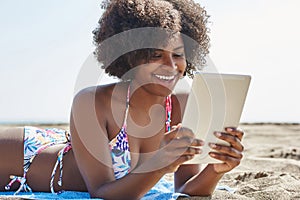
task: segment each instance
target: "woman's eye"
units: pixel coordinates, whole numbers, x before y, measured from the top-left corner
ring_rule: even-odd
[[[162,54],[160,53],[155,53],[151,55],[151,59],[155,59],[163,57],[162,56]]]
[[[173,56],[176,57],[184,57],[184,53],[174,53]]]

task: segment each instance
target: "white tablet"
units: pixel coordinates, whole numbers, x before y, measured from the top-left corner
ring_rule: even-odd
[[[213,150],[207,145],[211,142],[229,145],[222,141],[216,138],[213,133],[215,131],[224,131],[224,127],[238,127],[239,122],[245,101],[251,78],[249,75],[224,74],[210,73],[196,73],[193,79],[191,90],[189,95],[183,117],[182,125],[193,130],[197,137],[205,141],[205,144],[202,148],[202,152],[200,155],[196,155],[192,160],[185,162],[185,164],[195,164],[216,163],[222,162],[211,157],[210,157],[208,153]]]

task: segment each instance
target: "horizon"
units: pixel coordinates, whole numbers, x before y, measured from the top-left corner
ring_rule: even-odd
[[[9,125],[16,126],[56,126],[54,125],[61,126],[68,126],[69,124],[69,122],[53,121],[14,121],[12,122],[0,122],[0,126],[11,126]],[[293,125],[300,125],[300,123],[298,122],[242,122],[238,125],[288,125],[286,126]]]

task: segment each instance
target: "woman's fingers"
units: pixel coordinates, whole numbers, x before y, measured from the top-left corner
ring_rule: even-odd
[[[166,145],[164,148],[170,158],[172,157],[177,159],[178,158],[183,155],[191,155],[200,154],[201,152],[200,146],[202,146],[202,145],[201,141],[197,140],[195,141],[195,145],[191,146],[190,143],[185,142],[187,141],[182,141],[182,139],[174,139],[173,141],[167,144]]]
[[[201,149],[199,147],[195,147],[191,146],[190,147],[180,148],[175,149],[173,153],[176,155],[180,156],[185,155],[192,155],[199,154],[201,153]]]
[[[210,148],[214,150],[214,151],[209,153],[210,156],[219,160],[223,161],[225,165],[219,165],[219,169],[222,166],[227,166],[227,168],[221,169],[219,170],[227,171],[233,168],[239,164],[243,156],[242,151],[243,153],[244,147],[241,142],[242,138],[243,138],[244,132],[241,130],[234,127],[228,127],[224,129],[227,132],[216,132],[214,133],[216,137],[229,143],[230,145],[228,146],[219,144],[211,143],[209,144]]]
[[[241,159],[243,156],[241,152],[241,151],[238,150],[230,146],[226,146],[220,145],[214,143],[210,143],[209,145],[212,149],[217,151],[217,152],[225,155],[225,154],[235,158]]]
[[[238,137],[240,141],[241,141],[244,135],[244,133],[242,129],[234,127],[226,127],[225,130],[227,132],[234,136]]]
[[[202,140],[195,138],[194,134],[190,129],[182,127],[180,125],[172,128],[172,130],[168,132],[164,135],[164,143],[162,148],[165,149],[166,154],[168,158],[175,159],[174,161],[176,161],[171,165],[181,164],[186,161],[191,159],[197,154],[201,154],[201,149],[199,148],[205,144]]]
[[[244,149],[244,148],[241,142],[241,138],[233,134],[234,133],[236,134],[237,132],[216,132],[214,133],[216,137],[229,143],[231,147],[232,147],[239,151],[243,151]],[[240,132],[239,131],[239,136],[241,136]]]
[[[204,144],[204,142],[202,140],[195,138],[195,136],[193,132],[189,129],[184,127],[181,127],[181,124],[178,125],[173,127],[171,131],[166,133],[164,137],[165,137],[165,141],[168,143],[171,142],[179,142],[182,144],[178,146],[184,145],[182,146],[203,146]]]
[[[232,168],[240,164],[242,156],[238,158],[236,157],[228,156],[227,154],[223,154],[215,152],[210,152],[209,155],[214,158],[224,162],[224,163],[228,163],[226,164],[232,167],[230,168]]]
[[[199,147],[204,145],[204,144],[203,140],[195,138],[183,137],[180,137],[176,138],[169,142],[168,144],[172,144],[179,148],[184,147],[194,146]]]
[[[166,136],[170,141],[174,139],[183,138],[181,137],[195,138],[195,136],[193,132],[189,129],[181,126],[181,124],[176,125],[178,126],[173,126],[171,130],[172,131],[170,131],[165,134],[165,138]]]

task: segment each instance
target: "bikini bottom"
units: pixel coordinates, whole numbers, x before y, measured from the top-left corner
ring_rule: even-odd
[[[16,182],[20,183],[18,190],[14,193],[16,194],[22,191],[32,191],[30,187],[27,183],[27,173],[35,157],[44,150],[52,146],[60,144],[66,145],[59,151],[57,156],[57,160],[52,171],[51,178],[49,185],[52,193],[55,193],[53,185],[54,177],[56,173],[59,164],[59,169],[60,173],[59,178],[58,185],[62,186],[63,161],[63,157],[71,148],[70,135],[68,131],[60,129],[55,128],[51,128],[41,129],[36,127],[28,126],[24,126],[24,157],[23,172],[23,176],[19,176],[11,175],[10,177],[11,181],[5,186],[5,190],[10,190],[11,186]]]

